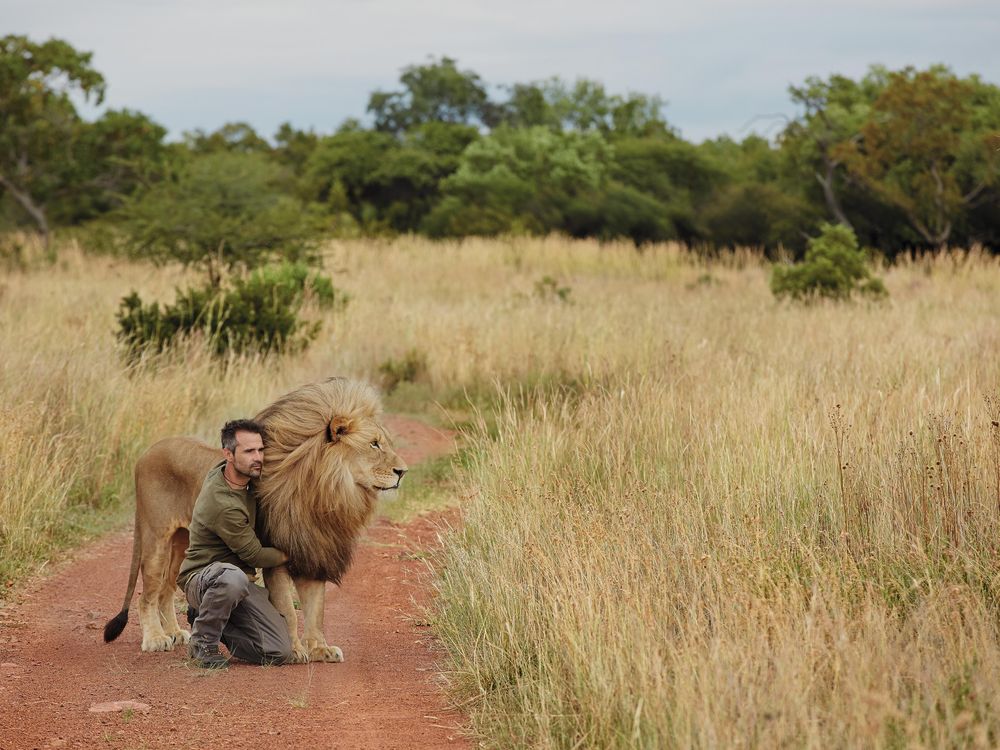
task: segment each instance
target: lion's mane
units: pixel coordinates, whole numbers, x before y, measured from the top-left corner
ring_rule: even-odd
[[[381,408],[376,391],[366,384],[341,378],[332,379],[303,386],[277,400],[258,414],[255,419],[264,427],[265,455],[262,477],[256,490],[264,542],[287,552],[290,558],[289,571],[293,576],[338,583],[350,564],[358,534],[372,516],[378,491],[361,486],[355,481],[357,448],[376,439]]]

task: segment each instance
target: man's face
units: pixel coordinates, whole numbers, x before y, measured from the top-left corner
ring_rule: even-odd
[[[235,451],[224,450],[225,459],[230,462],[237,474],[249,479],[260,478],[263,459],[263,444],[261,436],[256,433],[244,431],[237,431],[235,435],[237,445]]]

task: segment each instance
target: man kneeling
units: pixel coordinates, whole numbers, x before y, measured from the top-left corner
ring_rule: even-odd
[[[224,460],[208,473],[195,504],[189,531],[189,544],[176,581],[185,593],[189,606],[188,617],[192,627],[189,655],[197,666],[208,668],[225,667],[229,661],[219,650],[220,640],[234,658],[258,664],[282,664],[292,660],[292,648],[284,618],[270,603],[266,590],[254,584],[256,568],[271,568],[287,562],[287,554],[275,548],[263,546],[255,531],[257,508],[252,482],[260,477],[263,461],[262,427],[251,420],[229,421],[222,429],[221,437]]]

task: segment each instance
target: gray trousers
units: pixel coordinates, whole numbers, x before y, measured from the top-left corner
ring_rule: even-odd
[[[266,590],[250,582],[246,574],[231,563],[212,563],[193,574],[187,582],[185,593],[189,605],[198,612],[193,622],[191,640],[196,646],[203,647],[223,642],[234,658],[258,664],[282,664],[291,661],[292,650],[285,619],[269,601]]]

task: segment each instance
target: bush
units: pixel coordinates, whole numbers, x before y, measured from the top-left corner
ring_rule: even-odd
[[[427,371],[427,361],[426,354],[416,349],[411,349],[399,360],[391,358],[385,361],[379,366],[378,371],[382,377],[382,383],[386,393],[392,393],[400,383],[407,382],[413,383]]]
[[[302,263],[286,264],[259,268],[244,278],[236,278],[228,288],[216,288],[209,284],[180,291],[173,305],[144,304],[136,291],[123,299],[116,317],[120,326],[116,337],[126,345],[129,359],[133,359],[148,350],[159,352],[167,348],[179,338],[198,332],[204,334],[217,354],[254,352],[277,353],[300,351],[308,346],[320,331],[321,323],[303,321],[299,316],[304,303],[310,299],[323,308],[346,305],[347,297],[336,291],[328,277],[312,272]]]
[[[840,300],[849,298],[856,292],[872,298],[881,298],[888,294],[880,278],[873,276],[867,265],[868,260],[867,253],[858,246],[857,238],[851,229],[842,225],[822,224],[820,237],[809,239],[804,261],[790,266],[775,266],[772,273],[770,285],[773,294],[780,299],[786,296],[796,300],[807,300],[820,297]]]
[[[569,298],[572,290],[570,286],[562,286],[557,279],[548,275],[544,275],[541,280],[535,282],[535,293],[538,298],[544,301],[548,301],[557,299],[562,302],[566,303],[570,302]]]

